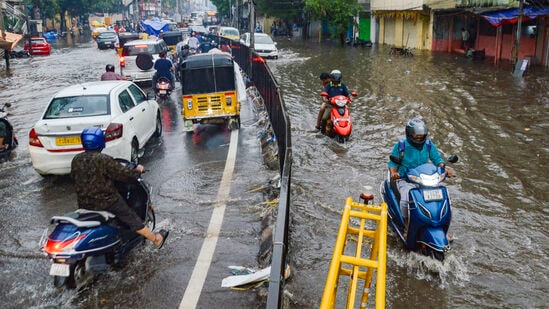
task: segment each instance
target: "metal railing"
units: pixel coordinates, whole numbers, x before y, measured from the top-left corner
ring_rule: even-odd
[[[290,194],[292,161],[291,128],[289,118],[280,89],[265,60],[255,55],[251,57],[249,48],[233,40],[232,52],[235,59],[242,69],[250,78],[263,98],[277,142],[281,181],[281,185],[277,217],[274,232],[273,246],[267,303],[266,308],[282,308],[283,303],[282,299],[285,280],[285,274],[288,246],[288,229],[290,210]]]

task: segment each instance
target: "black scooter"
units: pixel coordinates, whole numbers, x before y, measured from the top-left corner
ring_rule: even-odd
[[[7,108],[11,107],[11,103],[5,103],[0,109],[0,126],[3,126],[5,129],[5,134],[3,142],[0,146],[0,158],[4,158],[9,156],[14,149],[18,146],[18,141],[13,130],[12,126],[8,120],[8,114]]]

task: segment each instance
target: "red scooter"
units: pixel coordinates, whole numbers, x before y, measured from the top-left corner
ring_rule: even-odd
[[[352,119],[348,105],[351,101],[350,97],[342,95],[338,95],[329,99],[330,109],[325,109],[325,116],[321,122],[321,132],[330,137],[335,137],[338,142],[343,143],[348,140],[352,130]],[[328,92],[321,92],[321,96],[328,99]],[[356,91],[351,92],[351,96],[358,96]],[[329,110],[330,114],[329,119],[326,114]]]

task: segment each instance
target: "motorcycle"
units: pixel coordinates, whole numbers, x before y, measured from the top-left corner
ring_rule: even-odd
[[[155,85],[155,93],[158,97],[163,98],[167,97],[170,95],[173,88],[171,81],[168,78],[164,77],[159,77]]]
[[[344,95],[337,95],[328,100],[331,108],[325,110],[323,118],[320,125],[322,133],[330,137],[335,137],[338,142],[343,143],[348,140],[352,130],[352,119],[348,105],[350,104],[351,100],[350,98]],[[328,92],[321,92],[321,96],[328,99]],[[357,96],[357,92],[354,91],[350,93],[353,97]],[[330,117],[327,117],[326,113],[330,112]]]
[[[55,225],[53,231],[47,236],[48,229],[45,230],[40,243],[45,254],[50,258],[52,263],[49,274],[54,277],[53,283],[57,287],[65,286],[70,289],[76,288],[78,279],[83,277],[88,273],[105,271],[108,265],[114,265],[121,261],[132,249],[145,242],[145,238],[131,230],[111,213],[106,211],[96,211],[79,209],[62,216],[53,216],[50,223]],[[127,183],[116,182],[115,186],[128,205],[140,216],[148,227],[153,231],[156,223],[154,209],[150,198],[151,186],[140,177],[138,179]],[[121,159],[117,159],[120,164],[128,168],[135,168],[137,164]]]
[[[4,158],[9,156],[14,149],[18,146],[18,141],[13,130],[12,126],[8,120],[8,114],[7,108],[11,107],[11,103],[5,103],[0,109],[0,121],[5,128],[5,134],[3,142],[0,146],[0,158]]]
[[[409,204],[408,223],[404,219],[399,205],[400,195],[395,181],[390,179],[390,173],[387,174],[387,178],[382,184],[380,189],[382,198],[388,205],[389,224],[407,249],[443,261],[446,252],[450,250],[447,234],[451,219],[451,205],[449,195],[443,182],[446,178],[445,168],[437,167],[430,163],[426,163],[408,171],[405,175],[401,175],[402,179],[418,185],[409,191]],[[448,158],[448,163],[454,163],[459,160],[455,154]],[[400,164],[401,157],[390,156],[391,161]]]

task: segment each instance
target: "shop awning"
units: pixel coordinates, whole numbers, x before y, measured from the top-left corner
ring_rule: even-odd
[[[515,8],[516,9],[509,9],[505,10],[482,13],[481,16],[485,18],[493,27],[498,27],[504,24],[513,24],[517,23],[518,19],[519,10]],[[543,8],[539,8],[527,7],[523,9],[523,21],[534,19],[539,16],[549,15],[549,7]]]

